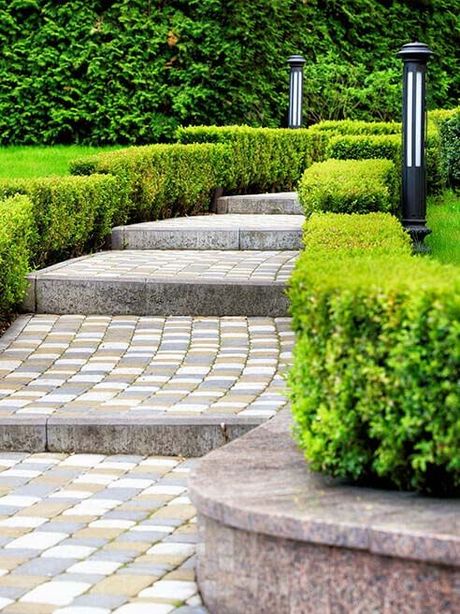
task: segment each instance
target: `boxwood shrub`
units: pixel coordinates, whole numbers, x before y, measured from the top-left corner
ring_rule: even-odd
[[[0,199],[20,194],[29,196],[32,206],[29,214],[36,230],[37,241],[31,246],[32,264],[37,267],[52,263],[70,256],[77,256],[90,250],[101,247],[108,235],[114,222],[125,219],[126,200],[121,192],[116,177],[96,175],[91,177],[53,177],[30,179],[0,180]]]
[[[29,267],[30,249],[36,241],[36,231],[32,213],[33,207],[31,200],[25,195],[17,195],[0,201],[0,316],[8,314],[21,299],[26,289],[26,277]]]
[[[195,127],[180,128],[177,132],[177,138],[182,143],[222,143],[232,148],[225,184],[221,186],[227,192],[256,192],[289,190],[294,188],[304,170],[314,162],[323,158],[328,136],[312,129],[300,129],[296,130],[264,128],[255,128],[247,126],[199,126]]]
[[[289,383],[296,437],[313,469],[371,485],[382,485],[437,494],[458,494],[460,490],[460,277],[458,269],[409,255],[407,240],[397,222],[377,214],[362,216],[329,215],[325,217],[314,215],[307,223],[305,235],[306,250],[299,257],[289,288],[292,316],[297,338]]]
[[[391,160],[378,159],[372,160],[342,160],[330,159],[323,162],[316,163],[306,170],[303,175],[298,187],[299,200],[307,216],[316,211],[327,211],[339,213],[365,213],[374,211],[397,212],[399,205],[399,193],[394,164]]]
[[[213,193],[219,187],[224,184],[231,174],[230,151],[225,145],[213,144],[199,144],[186,146],[181,144],[167,145],[158,144],[149,146],[133,147],[99,154],[74,161],[71,166],[71,172],[76,175],[85,175],[93,173],[111,174],[116,177],[126,208],[126,219],[132,222],[149,220],[186,214],[190,215],[205,212],[209,209]]]
[[[326,151],[326,157],[341,159],[355,159],[386,158],[392,160],[395,164],[396,179],[399,185],[401,178],[402,139],[400,134],[374,135],[349,135],[331,136]],[[427,189],[429,194],[437,194],[444,188],[446,183],[443,176],[442,163],[441,140],[440,135],[437,129],[430,128],[427,134],[426,147]]]
[[[442,173],[444,181],[451,187],[455,189],[460,188],[460,109],[459,109],[439,120],[440,158]]]
[[[401,123],[397,122],[370,122],[351,120],[325,120],[313,125],[311,129],[318,131],[330,133],[337,135],[376,135],[401,134]]]

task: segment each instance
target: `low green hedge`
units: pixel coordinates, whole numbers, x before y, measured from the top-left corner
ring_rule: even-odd
[[[109,176],[96,175],[91,177],[53,177],[32,179],[0,180],[0,199],[18,194],[27,195],[33,204],[30,214],[36,230],[37,240],[36,244],[31,246],[33,266],[43,266],[71,256],[77,256],[102,246],[108,235],[114,222],[123,220],[126,216],[124,210],[125,203],[116,178]]]
[[[396,221],[378,214],[352,217],[331,214],[327,216],[315,215],[307,222],[305,236],[307,248],[298,259],[289,290],[293,322],[297,338],[289,383],[296,437],[313,469],[373,485],[381,485],[440,494],[458,494],[460,490],[460,279],[458,269],[408,254],[407,239]]]
[[[319,253],[329,252],[335,256],[351,255],[370,250],[374,253],[385,254],[389,252],[393,254],[409,255],[413,252],[410,238],[396,218],[389,213],[375,212],[364,215],[358,214],[341,215],[334,213],[313,214],[305,224],[304,241],[305,249],[310,252]]]
[[[341,135],[332,137],[329,141],[326,151],[326,157],[341,159],[361,159],[384,158],[392,160],[395,164],[396,178],[399,184],[401,180],[402,144],[400,134],[375,135]],[[429,194],[437,194],[446,186],[443,178],[440,135],[436,129],[430,129],[427,135],[426,156],[427,178],[427,188]]]
[[[450,115],[446,115],[439,120],[440,154],[441,167],[444,181],[451,187],[455,189],[460,189],[460,110],[455,110]]]
[[[370,122],[351,120],[325,120],[313,125],[311,128],[313,130],[330,133],[337,135],[378,135],[401,134],[401,123],[397,122]]]
[[[373,160],[342,160],[330,159],[323,162],[316,163],[306,170],[303,175],[298,187],[299,200],[307,216],[316,211],[327,211],[339,213],[365,213],[374,211],[397,212],[399,205],[399,194],[394,165],[390,160],[377,159]]]
[[[289,190],[294,188],[304,170],[314,162],[324,157],[325,146],[327,142],[327,135],[311,129],[300,129],[296,130],[263,128],[256,128],[245,126],[201,126],[181,128],[177,131],[177,138],[183,144],[202,143],[221,143],[231,147],[231,154],[227,173],[222,187],[227,192],[256,192]]]
[[[71,166],[71,172],[75,175],[85,175],[93,173],[111,174],[116,177],[126,210],[125,221],[142,221],[186,214],[190,215],[208,211],[213,192],[224,183],[231,169],[229,149],[223,145],[209,144],[201,144],[185,146],[180,144],[168,145],[157,144],[149,146],[133,147],[104,153],[74,161]]]
[[[26,289],[26,275],[28,271],[31,246],[36,242],[35,230],[36,231],[32,213],[33,207],[31,200],[27,196],[17,195],[0,201],[0,315],[9,313],[21,299]]]
[[[348,135],[333,136],[330,140],[326,152],[327,158],[346,159],[389,159],[393,161],[398,171],[400,170],[401,158],[401,134],[375,135]]]

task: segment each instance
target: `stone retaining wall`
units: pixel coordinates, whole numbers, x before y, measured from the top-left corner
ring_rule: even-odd
[[[207,456],[200,464],[190,481],[191,497],[199,513],[198,579],[203,598],[211,613],[220,614],[283,614],[352,612],[456,614],[460,606],[460,501],[424,498],[411,494],[355,487],[310,473],[302,457],[291,440],[289,416],[284,412],[269,423]]]

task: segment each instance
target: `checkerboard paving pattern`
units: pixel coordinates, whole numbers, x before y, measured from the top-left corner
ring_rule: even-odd
[[[138,280],[185,281],[189,282],[210,280],[217,281],[242,281],[287,282],[299,252],[295,251],[240,251],[200,250],[126,250],[95,253],[84,257],[68,261],[37,272],[36,276],[47,279],[54,277],[74,279],[96,279],[101,278]]]
[[[0,355],[0,416],[26,417],[57,414],[75,417],[109,414],[140,419],[147,415],[191,416],[198,415],[236,415],[269,418],[286,405],[284,371],[290,359],[293,340],[289,318],[225,317],[159,317],[51,315],[34,315],[21,332]]]
[[[187,476],[194,461],[170,457],[159,457],[87,455],[0,453],[0,611],[5,614],[166,614],[173,611],[179,614],[201,614],[205,612],[195,583],[194,560],[196,532],[195,511],[187,496]]]

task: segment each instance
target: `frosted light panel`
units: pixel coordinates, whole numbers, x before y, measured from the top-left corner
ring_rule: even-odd
[[[407,117],[406,151],[406,163],[408,167],[412,167],[412,142],[413,136],[412,132],[413,122],[413,99],[414,89],[413,76],[413,72],[409,72],[408,75],[406,99]]]
[[[422,92],[422,72],[416,72],[416,94],[415,105],[416,109],[415,126],[415,167],[421,167],[422,149],[422,111],[423,107]]]

